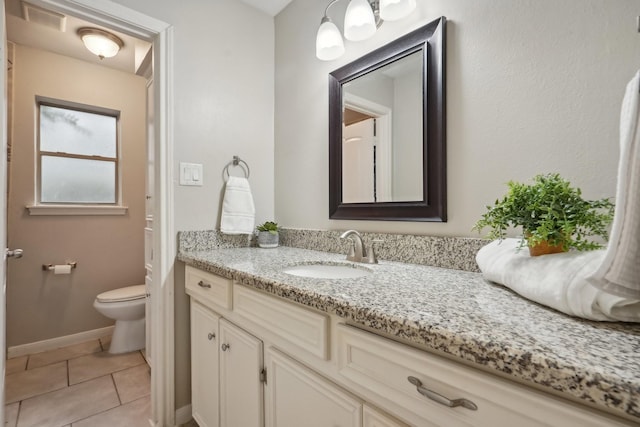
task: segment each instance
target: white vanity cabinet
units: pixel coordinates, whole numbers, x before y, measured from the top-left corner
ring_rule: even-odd
[[[344,378],[345,384],[369,401],[384,407],[391,412],[403,414],[412,424],[427,427],[516,426],[520,427],[569,426],[581,427],[627,426],[631,424],[565,401],[525,386],[481,371],[437,355],[422,351],[347,325],[337,325],[336,332],[338,353],[337,362],[340,375]]]
[[[266,427],[325,427],[329,426],[352,427],[362,427],[362,402],[350,394],[306,368],[276,349],[269,348],[266,355],[266,363],[268,375],[266,401]]]
[[[186,266],[186,291],[191,296],[192,342],[192,394],[193,416],[200,426],[237,427],[408,427],[460,427],[507,426],[530,427],[555,426],[598,427],[631,426],[636,424],[566,400],[433,353],[415,348],[344,323],[342,319],[239,284],[227,279]]]
[[[201,305],[192,300],[190,312],[191,334],[191,373],[192,395],[192,415],[200,427],[219,427],[219,321],[220,317]]]
[[[207,308],[192,300],[191,310],[192,396],[192,415],[200,427],[235,426],[263,427],[263,388],[261,378],[263,367],[263,353],[262,342],[250,334],[222,318]]]
[[[366,404],[363,404],[363,427],[409,427],[408,425],[397,420],[393,418]]]
[[[220,323],[220,426],[263,427],[263,388],[261,377],[263,370],[263,350],[262,341],[230,322],[221,318]]]

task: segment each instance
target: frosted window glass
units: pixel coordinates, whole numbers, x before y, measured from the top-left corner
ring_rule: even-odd
[[[59,152],[92,156],[116,157],[116,117],[44,105],[40,105],[40,151]]]
[[[116,166],[115,162],[108,161],[68,158],[64,157],[55,157],[43,155],[41,159],[41,201],[51,203],[116,203]]]

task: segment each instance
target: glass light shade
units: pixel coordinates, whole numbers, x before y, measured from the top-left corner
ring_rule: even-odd
[[[345,51],[343,39],[337,27],[326,15],[322,20],[317,33],[316,42],[316,55],[318,59],[328,61],[336,59],[342,55]]]
[[[409,15],[416,7],[416,0],[380,0],[380,18],[386,21],[393,21],[401,19]]]
[[[353,41],[359,41],[364,40],[374,35],[376,31],[376,26],[375,19],[372,8],[367,0],[351,0],[346,10],[344,24],[344,34],[346,39]]]
[[[81,38],[86,48],[101,59],[115,56],[124,45],[121,39],[114,35],[106,31],[95,28],[82,28],[78,30],[78,34]]]

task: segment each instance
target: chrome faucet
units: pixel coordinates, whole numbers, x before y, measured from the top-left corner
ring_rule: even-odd
[[[347,257],[348,262],[349,261],[374,264],[378,263],[373,246],[374,243],[382,242],[379,240],[373,240],[368,250],[365,247],[360,233],[355,230],[348,230],[341,234],[339,238],[344,239],[349,238],[352,242]]]
[[[353,242],[347,255],[347,260],[355,262],[362,262],[363,258],[366,257],[366,252],[363,247],[362,235],[355,230],[349,230],[340,235],[341,239],[349,238]]]

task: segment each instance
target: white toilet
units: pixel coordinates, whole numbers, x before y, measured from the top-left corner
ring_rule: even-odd
[[[116,320],[115,326],[109,350],[109,353],[123,353],[141,349],[145,347],[145,285],[135,285],[112,290],[99,294],[96,298],[93,304],[97,311],[109,318]]]

